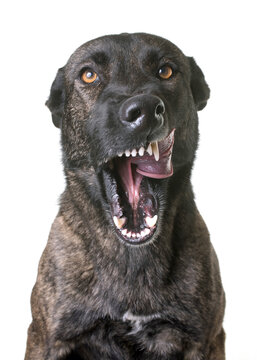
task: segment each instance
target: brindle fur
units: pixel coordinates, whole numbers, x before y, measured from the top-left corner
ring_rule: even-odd
[[[33,320],[28,331],[26,360],[124,359],[225,360],[224,345],[225,337],[222,325],[225,303],[217,258],[209,239],[209,234],[205,224],[195,205],[190,176],[198,140],[198,124],[197,111],[205,106],[210,93],[200,69],[192,58],[188,58],[176,47],[165,39],[145,34],[123,34],[100,38],[83,45],[73,54],[64,68],[60,69],[53,84],[47,105],[52,112],[54,124],[61,128],[64,167],[67,185],[60,202],[60,210],[52,226],[48,242],[40,262],[37,280],[33,290],[31,300]],[[156,91],[158,84],[151,85],[146,73],[152,65],[151,56],[161,51],[171,54],[181,71],[170,88],[159,90],[160,97],[164,98],[166,110],[171,119],[176,118],[176,130],[173,157],[174,175],[168,179],[158,180],[158,190],[162,194],[160,202],[161,217],[154,241],[144,246],[128,246],[118,240],[113,228],[108,202],[103,192],[103,181],[99,165],[108,151],[123,142],[129,141],[124,133],[115,131],[117,126],[113,117],[106,119],[113,105],[109,100],[138,93]],[[92,58],[104,76],[101,83],[84,90],[78,76],[85,56]],[[136,323],[133,319],[137,316],[148,317],[148,321]]]

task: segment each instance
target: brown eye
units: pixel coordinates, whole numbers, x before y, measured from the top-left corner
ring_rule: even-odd
[[[91,70],[87,69],[88,70],[85,70],[82,74],[81,78],[84,82],[88,84],[92,83],[96,81],[98,77],[97,73]]]
[[[166,65],[162,66],[158,71],[158,74],[160,78],[166,80],[170,79],[171,75],[172,77],[173,71],[170,65]]]

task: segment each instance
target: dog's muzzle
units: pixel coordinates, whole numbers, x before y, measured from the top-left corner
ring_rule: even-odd
[[[138,95],[131,97],[124,102],[121,106],[119,112],[119,116],[121,123],[131,131],[135,131],[139,134],[146,135],[159,129],[163,124],[164,120],[163,115],[165,111],[165,107],[163,101],[159,97],[152,95],[147,95]]]

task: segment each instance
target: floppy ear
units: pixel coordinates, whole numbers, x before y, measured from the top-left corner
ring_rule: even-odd
[[[204,74],[200,68],[196,63],[193,57],[188,57],[190,67],[191,71],[191,77],[190,84],[194,100],[198,111],[203,109],[206,105],[210,95],[210,90],[205,80]]]
[[[57,73],[56,77],[51,87],[49,99],[46,102],[47,107],[49,108],[52,114],[52,120],[55,126],[59,128],[60,128],[61,125],[64,112],[65,91],[64,82],[64,68],[60,68]]]

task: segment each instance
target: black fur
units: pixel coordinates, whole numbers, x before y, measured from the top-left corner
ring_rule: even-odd
[[[225,300],[219,273],[218,261],[209,239],[208,231],[196,207],[190,180],[191,172],[198,143],[198,121],[197,112],[206,106],[210,91],[203,74],[193,58],[187,57],[174,45],[167,40],[149,34],[122,34],[99,38],[82,45],[70,58],[66,65],[58,71],[47,104],[51,111],[54,125],[61,128],[64,167],[67,185],[61,199],[60,210],[51,230],[48,243],[40,262],[38,279],[32,293],[32,306],[33,320],[29,330],[26,360],[81,360],[86,359],[139,360],[224,360],[224,332],[222,326]],[[124,204],[128,201],[118,185],[116,170],[117,154],[164,138],[176,128],[172,159],[174,174],[166,179],[143,178],[141,190],[145,207],[158,213],[158,221],[155,231],[143,245],[126,244],[117,233],[112,219],[114,212],[121,211],[116,201],[118,193]],[[153,96],[161,100],[165,108],[159,106],[158,124],[148,116],[132,123],[124,120],[121,109],[127,101],[140,101],[141,110],[145,110]],[[80,78],[87,67],[99,75],[93,84],[85,84]],[[158,68],[168,63],[174,72],[168,81],[158,78]]]

